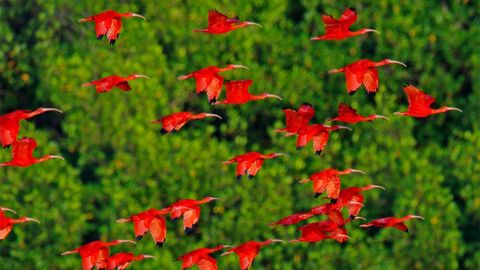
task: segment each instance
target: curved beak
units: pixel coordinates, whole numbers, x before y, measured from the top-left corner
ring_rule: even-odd
[[[380,118],[385,119],[389,121],[391,120],[387,117],[382,115],[375,115],[375,118]]]
[[[374,29],[366,29],[366,32],[374,32],[378,34],[380,34],[380,32]]]
[[[315,41],[316,40],[320,40],[320,37],[313,37],[309,39]]]
[[[345,129],[351,131],[352,131],[352,129],[348,127],[344,126],[338,126],[338,129]]]
[[[453,107],[446,107],[447,110],[453,110],[461,112],[463,112],[461,109]]]
[[[365,175],[366,173],[360,170],[354,169],[350,169],[350,173],[360,173]]]
[[[397,64],[401,65],[405,67],[406,67],[408,66],[404,63],[399,61],[393,60],[389,60],[389,64]]]
[[[425,220],[425,218],[421,216],[413,215],[409,216],[412,218],[415,218]]]
[[[138,17],[143,19],[145,20],[147,19],[143,16],[139,14],[132,13],[132,17]]]
[[[402,112],[394,112],[394,116],[395,115],[403,116],[405,114]]]
[[[56,155],[52,155],[48,156],[52,159],[55,158],[65,160],[62,156]]]
[[[139,74],[135,74],[135,78],[144,78],[149,79],[151,78],[145,75]]]
[[[275,98],[281,100],[283,99],[280,97],[281,96],[270,94],[266,94],[266,97],[269,98]]]
[[[261,28],[263,27],[259,24],[254,22],[248,22],[247,20],[246,24],[249,25],[254,25],[259,27]]]
[[[307,179],[303,179],[298,181],[300,183],[305,184],[303,183],[308,183],[310,180],[308,177]]]
[[[119,243],[127,243],[136,244],[134,245],[138,244],[134,241],[130,240],[118,240]]]
[[[40,108],[41,112],[54,111],[61,113],[62,113],[64,112],[60,110],[55,108]]]
[[[132,221],[128,218],[123,218],[121,219],[117,219],[116,222],[118,223],[123,223]]]
[[[156,259],[154,260],[158,259],[154,256],[150,255],[143,255],[144,258]]]
[[[347,235],[342,234],[338,234],[337,236],[344,237],[350,239],[351,239],[351,237]]]
[[[35,223],[40,223],[40,221],[36,220],[38,219],[32,218],[27,217],[26,220],[26,221],[37,222]]]
[[[222,117],[216,114],[214,114],[206,113],[205,116],[208,117],[216,117],[220,119],[222,119]]]
[[[382,186],[376,185],[371,185],[370,187],[375,188],[379,188],[385,190],[386,190],[386,188]]]
[[[365,220],[363,221],[367,220],[363,217],[357,216],[353,219],[355,220],[359,219],[360,220]]]
[[[15,214],[17,214],[16,211],[13,210],[9,208],[0,207],[0,211],[7,211],[11,212]]]
[[[328,71],[329,74],[339,73],[342,72],[338,69],[333,69]]]
[[[234,64],[233,67],[235,68],[239,68],[248,69],[248,67],[242,65],[238,65]]]
[[[271,242],[278,242],[285,243],[285,241],[280,239],[271,239]]]
[[[222,198],[214,197],[212,197],[212,200],[224,200]]]
[[[229,251],[222,253],[221,256],[223,256],[233,253],[233,251]]]
[[[276,156],[290,156],[288,154],[282,153],[275,153]]]

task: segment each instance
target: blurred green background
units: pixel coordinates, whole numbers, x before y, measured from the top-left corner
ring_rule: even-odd
[[[135,246],[123,245],[112,248],[113,253],[128,250],[155,255],[159,259],[132,264],[131,269],[180,269],[180,264],[172,259],[195,248],[220,244],[237,244],[247,240],[272,238],[293,239],[299,235],[294,227],[272,229],[265,225],[287,215],[326,202],[312,197],[311,185],[300,185],[297,180],[328,167],[361,169],[369,174],[343,177],[342,186],[360,186],[372,183],[386,186],[386,191],[365,191],[366,206],[360,214],[368,219],[394,215],[419,214],[427,221],[409,221],[410,235],[391,229],[365,230],[358,227],[359,222],[347,225],[351,240],[341,245],[329,240],[315,244],[277,244],[264,248],[251,269],[480,269],[480,135],[479,131],[480,77],[480,21],[478,1],[400,1],[390,0],[368,1],[303,0],[235,1],[24,1],[2,0],[0,6],[0,115],[14,110],[53,106],[63,110],[65,114],[47,113],[23,123],[19,136],[33,137],[38,141],[37,156],[49,153],[63,155],[67,161],[53,160],[27,168],[1,168],[0,173],[0,205],[16,209],[19,214],[38,218],[43,223],[19,225],[0,246],[0,269],[80,269],[80,256],[60,257],[60,253],[92,240],[133,239],[133,225],[117,224],[115,220],[151,207],[160,208],[181,198],[221,197],[225,200],[203,205],[199,228],[191,235],[184,235],[181,224],[169,222],[166,246],[158,250],[149,236]],[[311,147],[295,152],[295,140],[272,132],[284,125],[283,107],[297,108],[302,102],[312,102],[317,112],[313,122],[321,122],[336,114],[338,103],[345,102],[358,109],[361,114],[384,114],[393,120],[353,125],[353,132],[334,132],[322,156],[316,158]],[[283,102],[272,100],[253,102],[240,106],[210,106],[204,96],[196,97],[194,80],[178,81],[176,77],[210,65],[224,66],[231,63],[247,65],[250,69],[224,72],[225,79],[253,79],[252,93],[268,91],[285,97]],[[377,60],[388,58],[405,62],[409,67],[392,66],[380,68],[380,87],[375,97],[368,97],[363,89],[353,97],[347,96],[343,75],[328,75],[327,70],[340,67],[362,58]],[[373,28],[381,32],[340,41],[313,42],[308,39],[324,32],[321,15],[325,13],[338,17],[348,5],[356,8],[360,17],[352,29]],[[401,86],[410,82],[437,98],[436,106],[448,105],[461,108],[465,113],[451,112],[422,119],[393,116],[393,112],[405,110],[407,105]],[[136,12],[147,17],[147,22],[137,18],[124,20],[122,34],[114,47],[96,40],[93,23],[77,23],[79,19],[108,9]],[[235,181],[234,166],[221,165],[222,161],[248,151],[285,152],[291,156],[266,161],[255,181]],[[229,15],[261,23],[263,28],[250,27],[219,36],[191,32],[207,25],[207,11],[214,8]],[[209,119],[190,123],[173,135],[163,136],[150,121],[180,110],[217,113],[225,117],[223,121]],[[82,83],[112,74],[127,75],[132,73],[146,74],[153,79],[131,81],[133,90],[127,93],[118,90],[98,95],[93,88],[81,88]],[[238,257],[232,255],[219,259],[219,269],[238,269]],[[0,149],[0,161],[10,160],[10,149]]]

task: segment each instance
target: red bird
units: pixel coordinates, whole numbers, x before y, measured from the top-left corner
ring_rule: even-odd
[[[343,126],[335,125],[331,126],[320,124],[315,124],[302,128],[298,132],[297,142],[296,144],[297,150],[301,150],[304,147],[311,141],[313,140],[313,147],[316,155],[320,155],[324,149],[328,141],[330,132],[341,129],[346,129],[351,130],[350,128]]]
[[[193,77],[196,81],[196,90],[197,96],[204,92],[206,92],[210,104],[215,103],[218,99],[221,92],[224,79],[217,73],[228,71],[236,68],[240,68],[249,69],[242,65],[235,65],[231,64],[224,68],[219,68],[215,66],[210,66],[193,72],[189,74],[178,77],[179,80],[185,80]]]
[[[31,138],[22,138],[22,139],[14,141],[12,145],[12,160],[4,163],[0,163],[0,167],[5,166],[27,167],[32,165],[38,163],[51,159],[55,158],[64,159],[63,157],[55,155],[46,155],[42,157],[37,159],[38,158],[33,157],[33,153],[37,145],[36,141]]]
[[[338,210],[346,206],[348,209],[349,214],[351,219],[354,219],[356,217],[363,206],[364,198],[361,192],[367,190],[378,188],[385,189],[384,187],[376,185],[368,185],[363,187],[349,187],[341,190],[337,200],[335,203],[334,207]],[[354,202],[359,204],[353,204]]]
[[[398,61],[387,59],[377,62],[365,59],[362,59],[357,61],[339,69],[334,69],[329,71],[329,73],[345,73],[346,81],[346,87],[349,95],[355,94],[356,90],[360,88],[363,83],[367,92],[368,93],[374,93],[378,90],[379,79],[378,72],[376,68],[380,66],[391,64],[398,64],[402,65],[406,67],[406,64]]]
[[[3,211],[9,211],[15,213],[17,212],[7,208],[0,208],[0,241],[5,239],[9,234],[13,228],[14,225],[17,224],[28,222],[34,222],[41,223],[36,219],[28,217],[23,217],[16,219],[10,218],[6,216],[5,215]]]
[[[307,183],[313,180],[313,189],[315,194],[314,197],[317,198],[324,192],[327,192],[327,197],[331,199],[333,204],[336,201],[339,195],[341,187],[341,183],[339,175],[344,175],[354,173],[360,173],[365,174],[364,172],[359,170],[353,169],[348,169],[341,171],[331,168],[329,168],[324,170],[317,173],[313,174],[307,179],[300,180],[300,183]]]
[[[124,91],[129,91],[132,89],[128,81],[133,80],[139,78],[145,78],[149,79],[149,77],[145,75],[137,74],[132,74],[126,77],[123,77],[115,75],[108,76],[91,82],[82,84],[83,87],[93,86],[97,87],[96,88],[97,93],[102,93],[111,91],[113,87],[116,87]]]
[[[146,233],[149,231],[157,247],[162,247],[165,241],[166,237],[166,223],[164,215],[168,214],[170,212],[167,210],[159,210],[151,208],[147,210],[131,216],[132,217],[122,219],[118,219],[117,222],[121,223],[128,222],[134,222],[134,233],[137,241],[141,240]]]
[[[242,244],[238,246],[232,248],[226,252],[220,255],[223,256],[233,253],[236,253],[239,259],[240,269],[243,270],[249,269],[253,262],[255,258],[258,254],[261,248],[272,243],[277,242],[284,242],[283,240],[275,239],[269,239],[263,242],[255,241],[249,241]]]
[[[216,117],[222,119],[219,115],[215,114],[206,113],[194,114],[190,112],[178,112],[173,114],[172,114],[151,122],[152,123],[161,123],[162,125],[161,133],[164,134],[171,133],[179,130],[188,122],[192,120],[202,119],[208,117]]]
[[[73,250],[65,252],[61,254],[63,256],[75,253],[79,253],[82,259],[82,270],[90,270],[95,266],[100,269],[105,269],[107,266],[107,262],[106,260],[109,256],[109,247],[118,245],[122,243],[130,243],[137,244],[133,241],[129,240],[116,240],[109,242],[102,242],[104,241],[94,241],[81,246]]]
[[[391,227],[408,233],[408,228],[404,223],[404,221],[415,218],[424,220],[424,218],[420,216],[414,215],[408,215],[401,218],[389,217],[382,218],[374,220],[370,222],[360,225],[358,226],[363,227],[370,227],[372,226],[380,228]]]
[[[266,98],[276,98],[282,101],[282,98],[276,95],[266,93],[258,95],[253,95],[248,92],[249,87],[254,82],[251,80],[239,80],[235,81],[229,81],[225,83],[226,87],[226,99],[216,102],[212,105],[221,104],[242,104],[246,103],[250,101],[258,100],[262,100]]]
[[[110,45],[114,45],[120,34],[122,26],[122,18],[125,17],[125,18],[138,17],[146,20],[146,18],[141,15],[130,12],[123,13],[119,13],[113,10],[109,10],[89,17],[87,17],[79,20],[79,22],[88,22],[93,21],[95,24],[95,28],[96,36],[97,40],[100,40],[106,35]]]
[[[381,118],[389,120],[390,119],[385,116],[381,115],[375,115],[363,116],[357,113],[357,111],[353,108],[346,104],[342,103],[341,103],[338,108],[338,116],[329,119],[329,121],[335,121],[353,124],[360,122],[372,121],[376,119]]]
[[[218,268],[216,260],[209,254],[214,253],[228,246],[224,245],[219,245],[213,248],[200,248],[189,252],[177,258],[177,260],[182,261],[182,270],[192,267],[196,264],[200,270],[217,270]]]
[[[412,85],[407,85],[409,86],[403,87],[403,89],[408,98],[408,102],[409,104],[407,112],[395,112],[394,114],[398,115],[407,116],[411,116],[421,118],[426,117],[430,115],[442,113],[447,111],[454,110],[462,112],[460,109],[452,107],[444,107],[437,109],[432,109],[430,104],[435,103],[436,99],[420,90]]]
[[[314,207],[309,211],[314,215],[328,215],[333,211],[341,211],[339,210],[341,209],[335,210],[336,208],[334,204],[329,203],[325,203],[325,204],[318,206]],[[364,206],[363,204],[353,201],[352,202],[348,202],[348,204],[344,206],[351,205],[358,205],[362,207]]]
[[[325,34],[321,36],[311,38],[311,40],[342,40],[351,37],[365,34],[369,32],[373,32],[380,33],[373,29],[369,29],[365,28],[357,31],[351,31],[349,28],[356,22],[357,18],[357,11],[353,8],[347,8],[339,19],[336,19],[329,15],[323,15],[322,20],[325,25]]]
[[[308,242],[312,243],[327,239],[334,239],[340,243],[347,241],[350,237],[348,236],[346,231],[343,227],[352,220],[350,218],[344,219],[342,215],[339,211],[333,210],[327,214],[329,218],[328,220],[307,224],[297,229],[301,231],[301,237],[290,242]]]
[[[125,269],[134,261],[138,261],[150,258],[153,259],[157,259],[154,256],[141,254],[137,256],[130,252],[125,252],[121,253],[118,253],[111,256],[106,259],[107,268],[105,269],[110,270],[116,270],[114,269],[121,270]]]
[[[280,225],[284,226],[288,226],[296,224],[304,220],[306,220],[312,217],[314,215],[310,212],[298,212],[300,213],[296,213],[283,218],[277,221],[270,224],[268,225],[271,226]]]
[[[275,132],[284,132],[287,134],[284,136],[291,136],[297,134],[298,130],[307,126],[309,122],[314,116],[315,112],[312,105],[307,103],[303,103],[297,111],[290,109],[283,109],[285,116],[286,127],[282,129],[275,130]]]
[[[251,152],[239,155],[227,161],[223,162],[223,164],[231,164],[237,162],[236,175],[237,180],[240,180],[243,175],[247,174],[248,178],[251,179],[258,173],[262,166],[265,159],[272,159],[286,154],[281,153],[277,153],[263,154],[256,152]]]
[[[219,200],[219,198],[211,197],[206,197],[200,200],[188,199],[183,199],[176,202],[165,208],[164,210],[169,211],[171,215],[171,219],[175,220],[183,216],[184,228],[185,232],[188,233],[192,231],[195,224],[197,223],[200,216],[200,209],[199,205],[207,203],[214,200]]]
[[[63,113],[61,110],[53,108],[39,108],[33,111],[27,110],[17,110],[0,116],[0,143],[4,148],[10,145],[17,139],[20,127],[20,121],[23,120],[29,119],[37,115],[50,111],[55,111]]]
[[[212,34],[222,34],[241,28],[251,25],[255,25],[261,28],[261,25],[257,23],[247,21],[243,22],[239,21],[238,17],[233,18],[229,18],[225,15],[215,10],[209,10],[208,17],[208,26],[206,29],[194,30],[194,32],[202,32]]]

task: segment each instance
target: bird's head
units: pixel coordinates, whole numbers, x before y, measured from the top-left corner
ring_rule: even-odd
[[[390,59],[385,59],[381,61],[383,65],[393,64],[397,64],[401,65],[405,67],[407,67],[407,65],[405,63],[398,61]]]
[[[132,74],[128,76],[127,79],[130,80],[136,79],[139,78],[144,78],[149,79],[151,78],[147,76],[142,74]]]
[[[142,15],[130,12],[126,12],[128,13],[123,13],[122,16],[125,17],[129,18],[132,17],[138,17],[143,19],[145,20],[147,19],[143,16]]]
[[[230,64],[226,67],[229,69],[235,69],[240,68],[247,69],[249,68],[243,65],[235,64]]]

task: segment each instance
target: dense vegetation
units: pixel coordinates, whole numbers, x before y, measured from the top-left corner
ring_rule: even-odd
[[[180,269],[180,264],[172,259],[193,248],[273,237],[291,240],[298,235],[294,227],[271,229],[267,224],[293,212],[307,209],[325,201],[312,198],[311,186],[298,184],[297,180],[327,167],[356,168],[369,172],[366,176],[344,176],[343,186],[379,184],[388,188],[366,192],[366,206],[360,214],[368,219],[392,215],[421,214],[427,221],[409,221],[410,235],[393,229],[366,230],[351,224],[347,227],[352,239],[345,244],[326,241],[315,244],[278,244],[264,248],[252,269],[480,269],[480,154],[480,80],[480,18],[478,1],[461,0],[441,1],[387,0],[371,1],[297,0],[243,1],[25,1],[3,0],[0,5],[0,114],[19,109],[53,106],[64,110],[64,114],[47,113],[22,124],[21,136],[35,137],[39,145],[36,155],[61,153],[67,161],[54,160],[27,168],[1,168],[0,173],[0,205],[15,209],[21,214],[38,218],[43,224],[19,225],[0,246],[0,269],[79,269],[79,256],[60,257],[60,253],[92,240],[133,239],[132,225],[117,224],[115,220],[150,207],[161,207],[184,197],[218,196],[225,199],[203,207],[199,227],[193,235],[184,235],[180,223],[169,222],[166,246],[157,250],[149,236],[134,247],[126,245],[113,248],[113,252],[128,250],[156,255],[158,259],[131,265],[133,269]],[[285,125],[281,107],[295,107],[306,101],[312,103],[317,111],[315,123],[334,115],[340,102],[349,103],[363,114],[377,113],[389,116],[392,120],[354,125],[353,132],[335,132],[322,156],[316,158],[310,148],[295,152],[295,140],[272,132]],[[254,102],[241,106],[210,106],[204,97],[194,95],[194,81],[178,81],[176,77],[212,64],[222,66],[230,63],[247,65],[250,69],[225,72],[226,79],[253,79],[252,92],[268,91],[283,96],[285,101],[270,100]],[[373,98],[361,90],[353,98],[346,94],[343,75],[327,75],[329,69],[338,68],[361,58],[376,60],[389,58],[405,62],[409,67],[392,66],[380,68],[380,89]],[[354,6],[360,15],[356,28],[376,28],[381,35],[370,34],[338,42],[312,42],[308,38],[323,33],[321,13],[339,16],[346,6]],[[393,116],[393,112],[406,109],[406,100],[401,87],[406,83],[412,83],[436,97],[439,104],[462,108],[465,113],[452,112],[420,120]],[[140,13],[149,19],[125,19],[122,35],[114,47],[95,39],[93,24],[80,24],[76,20],[107,9]],[[222,166],[222,161],[247,151],[286,152],[291,156],[267,161],[255,181],[235,181],[233,166]],[[191,32],[207,25],[207,12],[211,8],[262,24],[263,28],[250,27],[220,37]],[[215,112],[225,117],[223,121],[211,120],[192,122],[173,135],[163,136],[150,121],[180,110]],[[132,81],[133,90],[127,93],[118,90],[98,95],[93,88],[81,88],[82,83],[112,74],[127,75],[132,73],[146,74],[153,79]],[[219,269],[237,269],[237,257],[232,255],[219,259]],[[0,161],[10,160],[10,149],[2,149]]]

